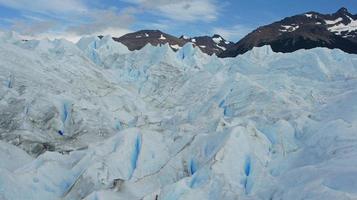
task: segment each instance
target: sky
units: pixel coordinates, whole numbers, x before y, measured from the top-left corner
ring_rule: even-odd
[[[288,16],[313,11],[327,14],[336,12],[340,7],[345,7],[353,14],[357,14],[357,0],[0,0],[0,30],[12,30],[29,38],[65,38],[72,41],[77,41],[80,37],[88,35],[111,35],[117,37],[127,33],[144,29],[157,29],[175,36],[194,36],[219,34],[227,39],[235,42],[251,31],[260,26],[274,22]]]

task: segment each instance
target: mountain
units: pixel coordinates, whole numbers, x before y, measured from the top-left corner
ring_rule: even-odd
[[[113,37],[113,40],[121,43],[128,47],[128,49],[132,51],[134,50],[138,50],[144,47],[145,45],[150,44],[154,46],[158,46],[163,45],[167,43],[175,52],[182,47],[187,43],[191,43],[198,47],[203,52],[209,55],[215,54],[219,54],[227,49],[232,47],[234,44],[233,42],[227,41],[221,36],[216,34],[212,36],[208,36],[190,37],[182,36],[178,38],[169,34],[167,34],[159,30],[140,30],[140,31],[129,33],[120,37]]]
[[[330,14],[321,14],[313,11],[285,18],[280,21],[260,27],[253,31],[236,43],[225,40],[222,36],[216,34],[212,36],[205,36],[189,37],[185,36],[177,37],[163,32],[159,30],[143,30],[127,34],[120,37],[114,37],[113,40],[122,43],[131,51],[140,49],[149,44],[156,46],[168,44],[175,52],[189,42],[198,47],[203,52],[209,55],[215,54],[220,57],[234,57],[250,50],[254,47],[260,47],[269,44],[274,52],[292,52],[301,49],[309,49],[319,47],[324,47],[332,49],[337,48],[348,53],[357,54],[357,15],[352,14],[345,8],[341,8],[336,13]]]
[[[254,47],[258,47],[266,45],[270,45],[275,52],[292,52],[301,49],[309,49],[317,47],[337,48],[348,53],[357,53],[357,15],[354,15],[348,12],[347,8],[341,8],[336,13],[330,14],[322,14],[315,12],[310,12],[286,18],[280,21],[264,26],[260,27],[247,35],[230,48],[219,54],[219,57],[234,57],[250,50]]]
[[[128,47],[128,49],[132,51],[134,50],[138,50],[142,48],[148,44],[150,44],[154,46],[162,45],[166,43],[167,43],[175,50],[176,50],[183,46],[185,43],[184,41],[176,37],[162,32],[158,30],[142,30],[137,32],[129,33],[118,38],[114,37],[113,40],[119,42],[120,42]]]
[[[209,55],[216,54],[218,55],[219,54],[229,48],[233,47],[234,43],[226,40],[221,36],[217,34],[212,35],[214,36],[202,36],[194,37],[190,38],[186,36],[182,36],[179,38],[183,40],[186,42],[191,42],[193,43],[201,49],[201,51]]]

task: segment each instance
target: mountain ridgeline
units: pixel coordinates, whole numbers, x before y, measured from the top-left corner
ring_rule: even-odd
[[[191,43],[205,53],[209,55],[215,54],[219,57],[235,57],[248,51],[255,47],[260,47],[269,44],[274,52],[293,52],[300,49],[310,49],[318,47],[324,47],[332,49],[336,48],[348,53],[357,54],[357,15],[352,15],[346,8],[342,8],[332,14],[321,14],[313,11],[285,18],[281,20],[268,25],[262,26],[251,32],[236,43],[228,41],[221,36],[216,34],[212,36],[189,37],[185,36],[178,37],[156,30],[143,30],[127,34],[120,37],[114,37],[113,40],[119,42],[127,46],[130,51],[138,50],[149,44],[156,46],[168,43],[175,52],[187,43]]]
[[[357,15],[350,14],[346,8],[342,8],[335,13],[326,15],[315,12],[309,12],[299,15],[292,16],[265,26],[260,27],[247,35],[238,42],[231,48],[218,55],[221,57],[234,57],[250,50],[254,47],[258,47],[266,45],[270,45],[274,52],[292,52],[301,49],[309,49],[319,47],[326,47],[332,49],[337,48],[348,53],[357,53]]]
[[[117,38],[113,37],[114,41],[120,42],[128,47],[129,50],[138,50],[142,48],[146,45],[150,43],[150,44],[155,46],[162,45],[168,43],[172,49],[176,51],[189,42],[193,43],[193,44],[201,49],[201,51],[210,55],[214,54],[218,55],[229,48],[233,48],[234,44],[235,43],[227,41],[220,36],[215,34],[211,37],[207,36],[193,37],[191,38],[186,36],[182,36],[178,38],[174,36],[164,33],[158,30],[143,30],[127,34],[123,36]]]

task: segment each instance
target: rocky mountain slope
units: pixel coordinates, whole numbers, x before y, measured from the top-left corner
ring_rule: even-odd
[[[319,47],[326,47],[331,49],[336,48],[340,49],[348,53],[357,53],[357,15],[354,15],[348,12],[347,8],[342,8],[335,13],[331,14],[322,14],[315,12],[310,12],[286,18],[282,20],[259,28],[250,33],[230,48],[224,51],[219,54],[220,57],[234,57],[250,50],[254,47],[258,47],[266,45],[270,45],[275,52],[292,52],[301,49],[309,49]]]
[[[129,50],[138,50],[144,47],[145,45],[150,44],[156,46],[167,44],[175,51],[179,49],[187,43],[191,43],[200,48],[202,52],[206,53],[209,55],[215,54],[219,54],[229,48],[233,46],[233,42],[226,41],[225,39],[218,35],[213,35],[212,37],[208,36],[192,37],[192,38],[184,36],[178,38],[174,36],[164,33],[158,30],[143,30],[127,34],[123,36],[116,38],[115,37],[112,39],[127,46]]]

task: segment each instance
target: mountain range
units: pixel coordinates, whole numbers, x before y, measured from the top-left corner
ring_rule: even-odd
[[[130,50],[138,50],[149,44],[156,46],[168,43],[175,52],[187,43],[191,43],[195,46],[199,47],[201,51],[209,55],[215,54],[219,57],[234,57],[250,50],[254,47],[260,47],[269,44],[274,52],[292,52],[301,49],[309,49],[319,47],[324,47],[332,49],[336,48],[348,53],[357,54],[357,15],[352,15],[346,8],[342,8],[332,14],[322,14],[313,11],[285,18],[280,21],[275,22],[271,24],[259,27],[235,43],[224,39],[221,35],[191,37],[185,36],[176,37],[158,30],[142,30],[124,35],[120,37],[113,37],[114,40],[123,44]]]
[[[154,46],[161,45],[168,43],[172,49],[176,51],[186,44],[190,42],[199,47],[201,51],[209,55],[216,54],[220,54],[224,51],[234,46],[234,43],[226,40],[221,36],[216,34],[212,36],[206,36],[192,37],[183,36],[179,37],[179,38],[169,34],[167,34],[159,30],[143,30],[127,34],[118,38],[114,37],[114,41],[120,42],[128,47],[129,50],[138,50],[142,48],[149,43]]]

